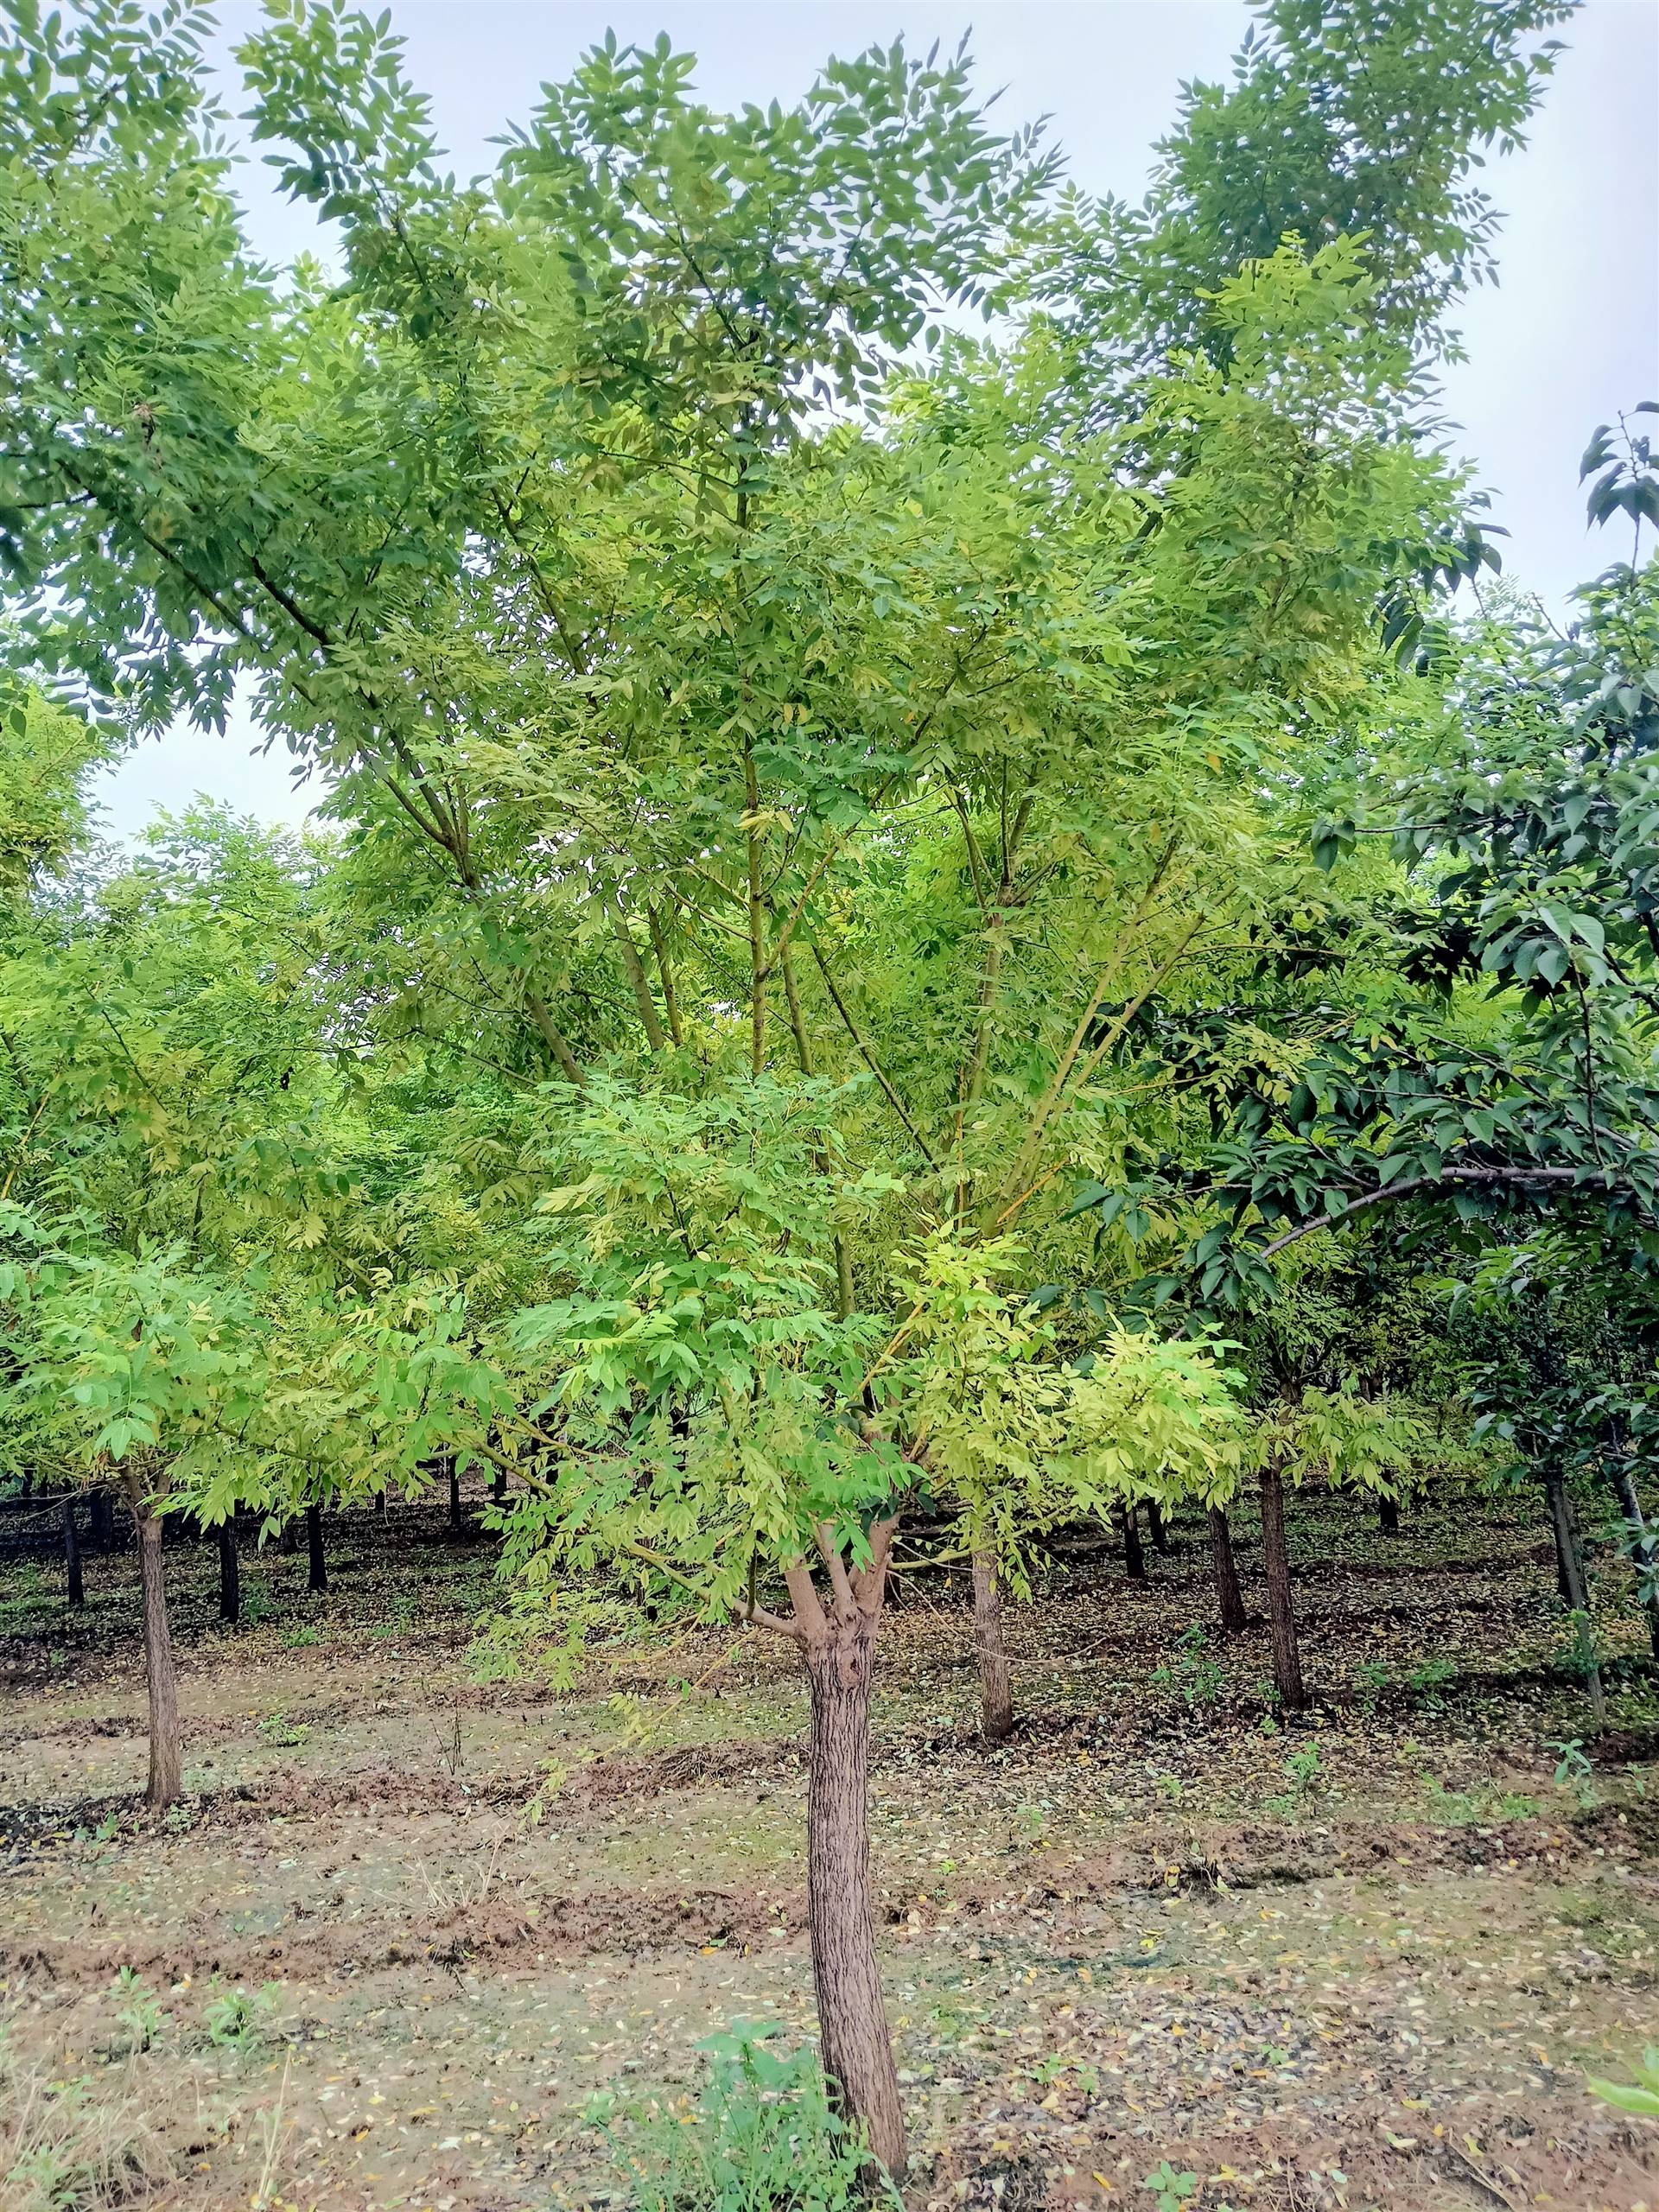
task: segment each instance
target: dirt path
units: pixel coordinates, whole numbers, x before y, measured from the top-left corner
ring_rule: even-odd
[[[1090,1551],[1014,1624],[1020,1734],[988,1756],[972,1736],[972,1641],[961,1594],[913,1575],[884,1651],[874,1816],[887,1987],[918,2158],[912,2207],[1152,2206],[1140,2182],[1164,2158],[1202,2177],[1198,2207],[1659,2209],[1659,2138],[1592,2101],[1583,2084],[1659,2035],[1659,1781],[1650,1691],[1620,1693],[1620,1737],[1558,1784],[1559,1745],[1585,1727],[1571,1682],[1554,1672],[1560,1624],[1530,1529],[1446,1515],[1382,1544],[1351,1509],[1324,1503],[1299,1516],[1309,1672],[1327,1700],[1306,1730],[1263,1729],[1264,1634],[1197,1652],[1179,1639],[1208,1605],[1196,1529],[1139,1588]],[[87,1616],[67,1623],[47,1577],[4,1593],[11,1675],[0,1713],[0,1954],[15,2085],[32,2069],[136,2102],[159,2136],[174,2177],[154,2202],[194,2212],[270,2196],[290,2206],[495,2212],[600,2202],[614,2183],[582,2107],[594,2090],[653,2091],[695,2082],[698,2038],[739,2018],[813,2028],[800,1885],[802,1692],[783,1656],[748,1637],[639,1642],[579,1699],[469,1680],[464,1651],[489,1562],[416,1520],[343,1530],[327,1599],[305,1598],[302,1560],[264,1558],[248,1569],[261,1620],[235,1631],[211,1626],[210,1553],[175,1552],[190,1801],[160,1823],[134,1809],[144,1763],[129,1560],[90,1561]],[[151,2047],[122,2015],[121,1967],[152,1993]]]

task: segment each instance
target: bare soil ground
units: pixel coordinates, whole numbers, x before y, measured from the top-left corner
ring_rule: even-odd
[[[1611,1736],[1557,1766],[1586,1727],[1537,1520],[1449,1503],[1383,1538],[1351,1503],[1298,1500],[1294,1524],[1308,1672],[1321,1702],[1306,1726],[1274,1728],[1265,1707],[1266,1630],[1198,1651],[1179,1639],[1211,1610],[1202,1528],[1185,1526],[1141,1586],[1102,1548],[1078,1547],[1032,1606],[1011,1610],[1021,1728],[1003,1750],[979,1745],[966,1592],[935,1572],[906,1573],[883,1643],[873,1808],[887,1984],[917,2152],[910,2207],[1152,2207],[1141,2179],[1164,2158],[1201,2177],[1199,2209],[1659,2212],[1659,2131],[1597,2103],[1584,2086],[1659,2037],[1659,1713],[1630,1633]],[[244,1568],[253,1620],[220,1629],[211,1548],[170,1551],[190,1796],[165,1820],[143,1814],[143,1705],[133,1554],[87,1559],[87,1608],[72,1616],[49,1570],[0,1568],[0,1973],[12,2112],[0,2112],[0,2202],[24,2203],[25,2106],[53,2082],[143,2128],[149,2205],[498,2212],[620,2202],[586,2100],[695,2084],[697,2039],[740,2018],[813,2031],[802,1866],[804,1693],[787,1653],[760,1637],[642,1628],[575,1697],[472,1679],[466,1647],[489,1592],[490,1546],[448,1541],[438,1517],[405,1510],[330,1524],[332,1593],[307,1597],[304,1559],[264,1552]],[[149,2049],[116,1980],[124,1966],[154,1994]],[[238,1987],[255,1999],[242,2034],[223,2003]],[[1259,1560],[1241,1527],[1242,1564],[1255,1605]]]

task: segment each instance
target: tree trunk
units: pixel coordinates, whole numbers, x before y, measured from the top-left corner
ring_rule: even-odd
[[[506,1496],[506,1470],[498,1465],[493,1471],[492,1489],[492,1502],[498,1506],[505,1503]]]
[[[226,1623],[234,1624],[240,1621],[240,1589],[239,1560],[235,1519],[233,1514],[221,1522],[217,1532],[219,1563],[219,1617]]]
[[[1145,1556],[1141,1543],[1135,1509],[1132,1505],[1122,1510],[1127,1573],[1131,1580],[1145,1580],[1147,1573]]]
[[[82,1607],[85,1603],[81,1558],[74,1516],[75,1500],[72,1495],[63,1500],[61,1509],[62,1532],[67,1580],[67,1604],[73,1607]]]
[[[1149,1499],[1146,1502],[1148,1530],[1154,1548],[1161,1555],[1168,1551],[1168,1539],[1166,1528],[1161,1509],[1155,1502]]]
[[[1304,1710],[1306,1700],[1294,1614],[1292,1580],[1286,1534],[1282,1471],[1275,1461],[1269,1460],[1262,1468],[1260,1478],[1261,1507],[1275,1682],[1282,1707],[1292,1713]]]
[[[998,1572],[994,1554],[976,1549],[972,1560],[976,1641],[981,1688],[982,1732],[988,1741],[1000,1741],[1010,1735],[1014,1721],[1008,1661],[1005,1640]]]
[[[1557,1465],[1546,1471],[1545,1484],[1557,1555],[1558,1584],[1574,1618],[1577,1653],[1594,1725],[1599,1731],[1606,1724],[1605,1695],[1589,1618],[1588,1593],[1575,1517],[1563,1470]]]
[[[1249,1622],[1240,1586],[1227,1516],[1223,1508],[1209,1508],[1209,1522],[1218,1601],[1219,1624],[1224,1636],[1243,1632]]]
[[[1397,1501],[1386,1496],[1378,1496],[1378,1527],[1380,1534],[1390,1536],[1400,1534],[1400,1518]]]
[[[875,1643],[875,1622],[864,1619],[855,1629],[836,1624],[826,1640],[808,1645],[806,1654],[811,1712],[808,1802],[808,1874],[809,1914],[825,2072],[840,2109],[867,2128],[871,2150],[896,2179],[903,2176],[906,2161],[903,2114],[877,1963],[870,1892],[868,1807],[869,1706]]]
[[[314,1503],[307,1507],[306,1518],[308,1563],[308,1586],[312,1593],[326,1593],[328,1586],[323,1539],[321,1504]]]
[[[112,1549],[114,1541],[113,1516],[111,1498],[107,1491],[99,1489],[92,1491],[90,1502],[90,1539],[95,1549],[105,1554]]]
[[[1626,1525],[1630,1552],[1638,1573],[1655,1577],[1655,1586],[1645,1602],[1655,1660],[1659,1661],[1659,1576],[1656,1576],[1656,1545],[1653,1535],[1648,1530],[1636,1485],[1628,1464],[1620,1459],[1611,1463],[1608,1469],[1610,1481]]]
[[[149,1696],[149,1768],[145,1802],[154,1809],[172,1804],[181,1793],[181,1739],[174,1656],[168,1619],[163,1571],[162,1516],[134,1506],[140,1544],[144,1649]]]
[[[450,1532],[458,1536],[463,1533],[460,1479],[454,1461],[451,1459],[448,1467],[448,1490],[449,1493],[448,1522]]]
[[[384,1488],[376,1495],[376,1511],[380,1517],[385,1518],[388,1511],[388,1493]]]

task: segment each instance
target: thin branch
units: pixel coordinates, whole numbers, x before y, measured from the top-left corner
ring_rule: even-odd
[[[897,1090],[864,1040],[837,988],[820,948],[814,942],[811,948],[826,988],[854,1044],[876,1078],[894,1112],[930,1166],[938,1173],[939,1162],[923,1139]]]

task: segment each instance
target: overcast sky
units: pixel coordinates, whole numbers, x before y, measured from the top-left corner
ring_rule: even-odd
[[[1586,539],[1576,461],[1595,424],[1659,390],[1659,0],[1594,0],[1565,30],[1567,44],[1526,150],[1492,165],[1485,180],[1508,218],[1500,246],[1501,285],[1475,292],[1458,314],[1471,359],[1447,378],[1447,410],[1510,536],[1505,565],[1555,604],[1615,550]],[[1157,139],[1171,124],[1181,79],[1223,76],[1249,15],[1230,0],[1073,0],[950,7],[887,0],[661,0],[603,6],[583,0],[391,0],[414,81],[429,93],[450,164],[463,176],[494,166],[490,141],[612,27],[623,42],[648,42],[663,29],[699,57],[701,94],[718,107],[799,96],[826,55],[905,35],[912,45],[957,41],[969,26],[984,90],[1000,87],[1006,125],[1046,115],[1075,179],[1090,191],[1140,194]],[[313,794],[292,786],[283,755],[251,753],[251,730],[235,727],[221,740],[181,730],[140,748],[105,779],[99,793],[111,832],[130,836],[162,807],[176,808],[200,791],[270,820],[302,820]],[[318,245],[311,213],[279,200],[256,159],[241,174],[251,235],[258,251],[277,261]],[[218,49],[225,57],[260,17],[245,0],[220,0]]]

